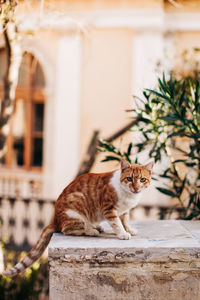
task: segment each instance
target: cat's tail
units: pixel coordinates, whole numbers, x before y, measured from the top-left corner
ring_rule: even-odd
[[[18,263],[13,267],[3,272],[2,275],[7,276],[12,276],[16,275],[32,265],[42,254],[47,246],[50,240],[52,235],[55,231],[54,224],[51,224],[46,227],[43,230],[37,242],[27,255],[22,261]]]

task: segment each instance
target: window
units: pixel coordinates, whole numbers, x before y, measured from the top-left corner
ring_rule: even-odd
[[[4,159],[3,163],[9,167],[13,166],[27,168],[25,169],[41,168],[43,160],[43,130],[45,102],[44,95],[44,91],[45,81],[43,72],[41,66],[35,57],[29,53],[24,53],[19,72],[18,86],[17,86],[14,112],[11,121],[11,129],[7,141],[8,150]],[[0,66],[1,64],[1,57],[0,59]]]

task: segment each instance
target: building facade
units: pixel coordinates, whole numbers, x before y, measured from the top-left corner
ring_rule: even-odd
[[[80,0],[52,1],[45,1],[27,1],[21,2],[17,9],[17,17],[20,23],[21,41],[24,54],[21,67],[16,97],[15,111],[11,133],[8,139],[8,153],[1,166],[1,179],[0,188],[2,193],[21,194],[25,198],[30,194],[36,197],[48,199],[56,199],[60,192],[75,176],[94,130],[100,130],[101,136],[105,138],[126,124],[131,116],[126,110],[135,106],[133,95],[141,96],[143,88],[151,88],[155,87],[159,70],[168,72],[179,64],[177,58],[185,49],[200,48],[200,5],[198,1],[188,0],[179,1],[149,0],[97,0]],[[100,163],[102,157],[100,154],[91,171],[97,172],[117,167],[117,165]],[[133,144],[137,136],[129,134],[121,140],[116,142],[123,147],[132,140]],[[152,201],[159,202],[161,197],[152,188],[151,195]],[[1,41],[0,63],[3,67],[3,56],[4,42]]]

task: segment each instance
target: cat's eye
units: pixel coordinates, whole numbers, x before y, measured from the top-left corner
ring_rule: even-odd
[[[127,177],[127,179],[126,177],[127,181],[132,182],[133,181],[132,177]]]
[[[146,182],[146,178],[142,178],[141,177],[140,182]]]

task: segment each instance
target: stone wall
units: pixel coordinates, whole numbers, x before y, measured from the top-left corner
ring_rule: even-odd
[[[117,300],[129,299],[138,300],[159,300],[163,299],[178,300],[200,300],[200,222],[172,221],[155,221],[141,222],[137,221],[132,223],[138,230],[138,235],[127,241],[117,239],[107,227],[106,233],[99,237],[86,237],[64,236],[61,234],[54,234],[49,247],[50,281],[50,299],[91,300],[98,300],[102,299]]]

